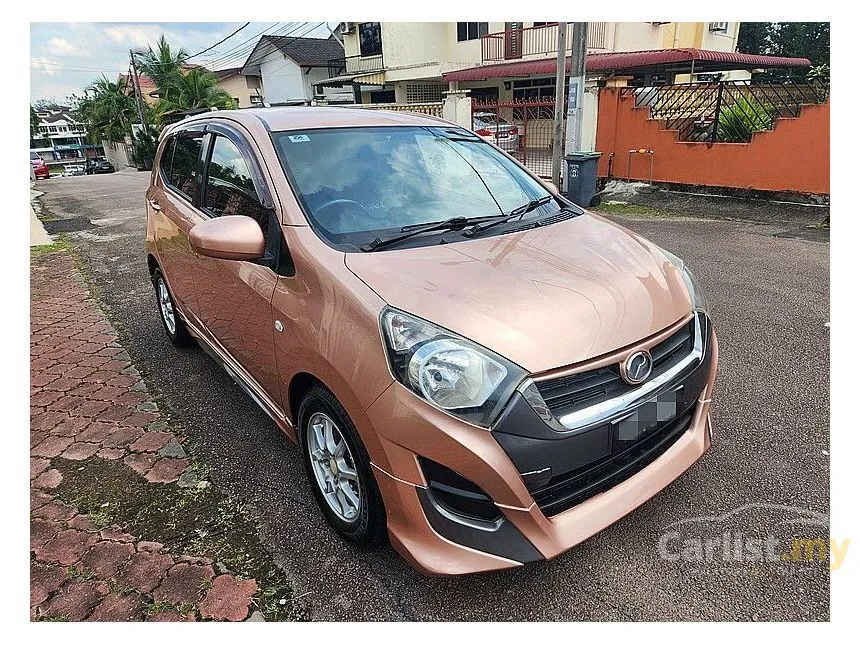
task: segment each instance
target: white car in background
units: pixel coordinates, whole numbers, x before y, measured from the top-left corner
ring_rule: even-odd
[[[473,129],[475,133],[487,141],[493,143],[506,152],[516,152],[519,148],[520,135],[518,127],[509,123],[501,117],[497,118],[496,114],[491,112],[473,113]]]

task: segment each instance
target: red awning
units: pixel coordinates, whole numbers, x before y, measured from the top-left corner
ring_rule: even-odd
[[[808,67],[812,65],[808,59],[747,54],[734,52],[723,52],[688,48],[684,49],[667,49],[632,52],[592,53],[586,56],[586,71],[593,74],[629,71],[653,68],[671,72],[682,73],[692,70],[702,73],[743,69],[798,67]],[[556,58],[490,64],[443,73],[443,81],[479,81],[494,78],[523,77],[554,74],[556,70]],[[566,71],[570,70],[570,57],[566,61]]]

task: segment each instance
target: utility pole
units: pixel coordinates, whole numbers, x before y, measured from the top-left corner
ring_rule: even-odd
[[[587,49],[587,38],[588,22],[575,22],[572,29],[571,64],[569,82],[567,114],[567,129],[565,143],[565,152],[568,154],[581,151],[582,145],[582,119],[585,79],[585,69]]]
[[[143,103],[139,82],[139,79],[133,50],[129,49],[131,67],[133,72],[133,84],[141,127],[146,125],[145,116],[145,109]]]
[[[553,139],[552,158],[552,181],[561,191],[563,183],[561,177],[562,159],[564,152],[564,89],[567,22],[558,22],[557,62],[555,94],[555,105]]]

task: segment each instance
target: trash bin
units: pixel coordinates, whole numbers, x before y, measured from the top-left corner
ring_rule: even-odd
[[[565,156],[567,175],[567,198],[582,207],[596,206],[599,202],[599,197],[596,197],[597,189],[597,167],[601,152],[575,152]]]

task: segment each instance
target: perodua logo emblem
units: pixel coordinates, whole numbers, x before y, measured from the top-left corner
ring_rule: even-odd
[[[621,366],[620,372],[623,379],[627,382],[634,385],[642,383],[650,376],[652,368],[652,356],[646,351],[636,351],[628,356]]]

